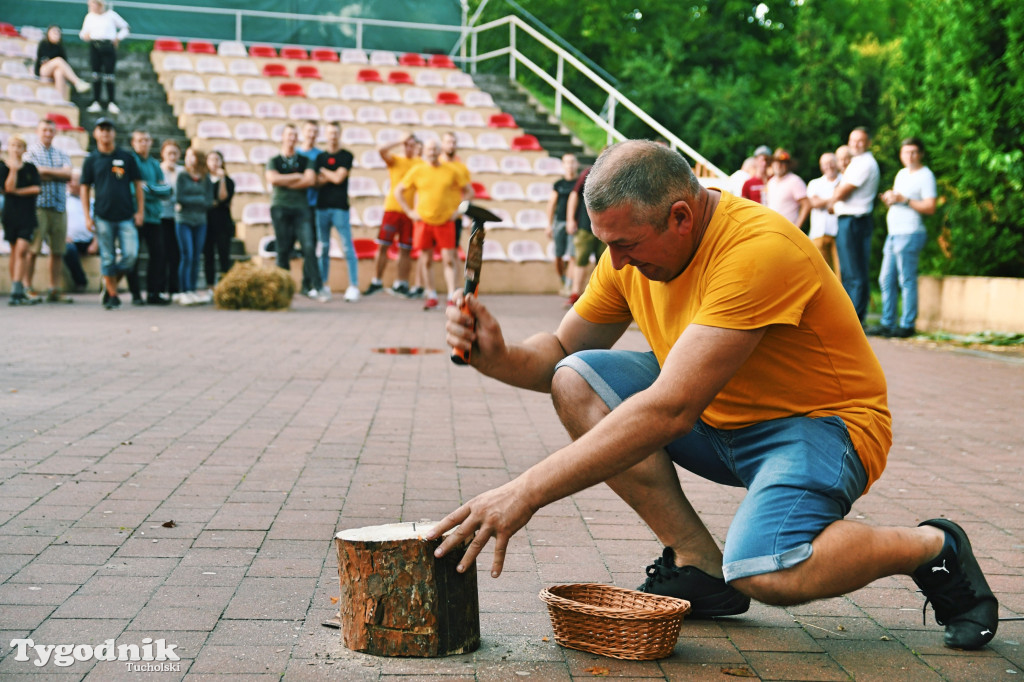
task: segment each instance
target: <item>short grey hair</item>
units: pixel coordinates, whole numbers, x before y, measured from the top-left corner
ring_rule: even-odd
[[[633,207],[635,218],[642,223],[652,225],[658,232],[666,228],[672,205],[679,200],[689,201],[699,195],[700,185],[686,159],[675,150],[648,140],[632,140],[615,144],[605,149],[594,164],[586,180],[583,198],[589,211],[599,213],[626,204]]]

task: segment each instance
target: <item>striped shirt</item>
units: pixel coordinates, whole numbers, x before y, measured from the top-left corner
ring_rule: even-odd
[[[71,167],[71,162],[69,157],[66,153],[52,145],[48,148],[39,143],[34,143],[28,146],[26,158],[39,168],[43,167],[54,168]],[[36,208],[49,208],[61,213],[65,212],[67,180],[46,180],[41,183],[41,190],[36,203]]]

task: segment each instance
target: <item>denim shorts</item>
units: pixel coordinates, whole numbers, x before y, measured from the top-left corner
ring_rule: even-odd
[[[676,464],[703,478],[725,485],[746,487],[748,491],[730,525],[724,548],[723,570],[726,581],[777,571],[796,565],[812,556],[811,542],[830,524],[843,518],[867,485],[867,475],[840,417],[788,417],[731,430],[717,429],[698,419],[690,433],[668,444],[664,449]],[[650,387],[661,370],[653,353],[613,350],[588,350],[568,356],[556,366],[574,369],[612,410],[635,393]]]

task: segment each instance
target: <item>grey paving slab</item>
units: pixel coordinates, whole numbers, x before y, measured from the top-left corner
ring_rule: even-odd
[[[478,492],[502,484],[568,441],[547,396],[510,389],[450,363],[444,355],[386,356],[371,351],[384,346],[442,347],[442,316],[388,296],[322,305],[300,299],[287,313],[222,312],[209,307],[102,311],[93,297],[81,296],[75,305],[0,312],[0,558],[0,678],[118,680],[145,674],[111,662],[80,662],[61,668],[14,661],[8,642],[29,636],[39,643],[136,643],[160,637],[179,646],[180,666],[153,679],[285,680],[571,680],[603,675],[628,679],[721,680],[745,671],[766,680],[989,680],[1024,674],[1024,623],[1005,621],[991,645],[978,653],[946,650],[932,615],[921,624],[922,600],[909,578],[889,577],[846,596],[788,608],[755,605],[740,618],[685,622],[673,656],[658,662],[616,661],[556,646],[539,589],[556,582],[604,581],[634,587],[660,548],[651,534],[606,487],[593,488],[541,510],[511,544],[503,577],[488,578],[489,553],[478,563],[482,642],[478,652],[444,659],[386,659],[350,652],[341,645],[338,632],[319,625],[339,608],[333,535],[339,529],[396,521],[437,519]],[[874,524],[914,524],[941,513],[963,523],[1007,617],[1024,615],[1024,427],[1008,407],[1024,404],[1024,363],[1018,358],[959,353],[910,341],[872,341],[888,379],[896,435],[886,474],[852,509],[851,518]],[[511,340],[554,327],[564,312],[560,298],[509,296],[489,300]],[[683,485],[715,536],[723,539],[742,491],[720,488],[683,473]],[[637,331],[629,331],[622,347],[644,348]]]

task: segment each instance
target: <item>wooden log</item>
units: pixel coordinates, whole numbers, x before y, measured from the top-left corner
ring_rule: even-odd
[[[464,573],[457,573],[456,567],[464,552],[465,546],[437,560],[433,555],[441,540],[428,541],[423,538],[434,524],[399,523],[341,531],[336,537],[341,594],[339,599],[342,643],[351,650],[383,656],[435,657],[471,652],[478,648],[480,640],[478,593],[475,564]]]

